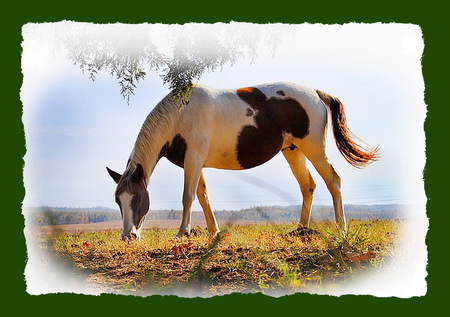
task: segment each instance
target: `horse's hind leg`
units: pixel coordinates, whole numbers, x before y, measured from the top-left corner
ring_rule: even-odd
[[[215,217],[210,205],[209,197],[205,179],[202,171],[201,172],[197,190],[197,195],[200,204],[203,210],[207,225],[208,232],[214,237],[219,231],[218,225]]]
[[[306,165],[306,158],[302,152],[296,147],[289,147],[282,150],[284,156],[289,164],[292,171],[299,184],[303,196],[303,200],[300,220],[299,227],[309,227],[310,217],[313,198],[313,195],[316,185]]]
[[[345,218],[343,205],[341,191],[341,180],[339,176],[335,171],[333,167],[330,163],[325,153],[321,153],[314,155],[307,155],[308,158],[312,163],[325,182],[328,189],[332,196],[335,215],[335,219],[337,224],[345,228],[346,223]]]

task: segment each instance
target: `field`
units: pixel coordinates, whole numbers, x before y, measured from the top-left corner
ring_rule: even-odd
[[[314,223],[310,231],[299,231],[294,223],[277,224],[273,223],[256,224],[242,223],[222,224],[222,233],[212,239],[203,227],[196,226],[190,237],[174,239],[177,228],[146,228],[140,241],[124,242],[120,240],[120,229],[106,229],[99,224],[92,230],[83,231],[81,227],[62,226],[58,227],[50,226],[41,227],[35,232],[36,240],[48,266],[53,262],[63,263],[70,276],[78,278],[93,293],[105,292],[146,296],[154,294],[176,294],[182,296],[210,296],[235,292],[260,292],[276,296],[297,292],[321,292],[327,288],[347,284],[365,274],[373,274],[385,268],[395,256],[402,225],[401,220],[352,220],[346,231],[338,230],[334,223],[326,221]]]

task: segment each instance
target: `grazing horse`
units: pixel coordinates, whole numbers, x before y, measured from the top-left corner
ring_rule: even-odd
[[[315,183],[306,165],[306,159],[310,160],[324,180],[332,196],[336,223],[345,227],[345,219],[340,187],[340,179],[327,158],[325,148],[328,112],[331,116],[333,132],[338,149],[351,165],[358,168],[365,166],[378,158],[378,148],[367,148],[357,143],[348,128],[343,105],[338,99],[324,92],[290,83],[275,83],[237,89],[218,89],[195,85],[186,106],[180,107],[169,94],[148,115],[139,133],[123,175],[106,168],[109,174],[117,184],[115,198],[121,210],[123,221],[122,240],[140,238],[143,222],[149,208],[148,181],[158,161],[163,157],[184,169],[183,213],[181,225],[177,236],[189,235],[191,227],[191,211],[193,200],[197,197],[205,215],[208,232],[214,236],[220,231],[210,205],[207,188],[202,169],[206,167],[233,170],[249,169],[267,162],[281,150],[301,188],[303,199],[299,227],[308,227]]]

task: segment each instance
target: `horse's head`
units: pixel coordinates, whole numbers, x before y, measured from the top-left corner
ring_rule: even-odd
[[[115,199],[121,211],[123,221],[122,240],[140,239],[142,229],[142,225],[149,208],[149,195],[146,187],[146,181],[142,165],[138,163],[133,170],[130,166],[129,166],[122,176],[120,174],[107,168],[109,174],[117,184],[117,187],[115,193]]]

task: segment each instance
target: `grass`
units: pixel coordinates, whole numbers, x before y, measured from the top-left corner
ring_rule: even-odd
[[[120,231],[112,230],[93,232],[81,232],[72,234],[61,232],[47,234],[41,233],[38,239],[43,253],[51,254],[69,263],[72,270],[80,272],[89,288],[95,291],[141,295],[162,294],[199,295],[206,296],[236,292],[261,292],[274,295],[282,295],[287,293],[319,290],[330,285],[348,283],[365,272],[382,269],[390,258],[395,255],[396,239],[401,229],[401,221],[391,220],[374,220],[350,222],[346,231],[340,230],[331,222],[315,222],[312,227],[317,231],[313,234],[298,236],[287,234],[297,228],[296,224],[231,226],[223,228],[221,234],[214,238],[209,237],[204,229],[198,228],[200,235],[175,239],[176,229],[148,229],[143,231],[143,237],[140,241],[120,242]]]

